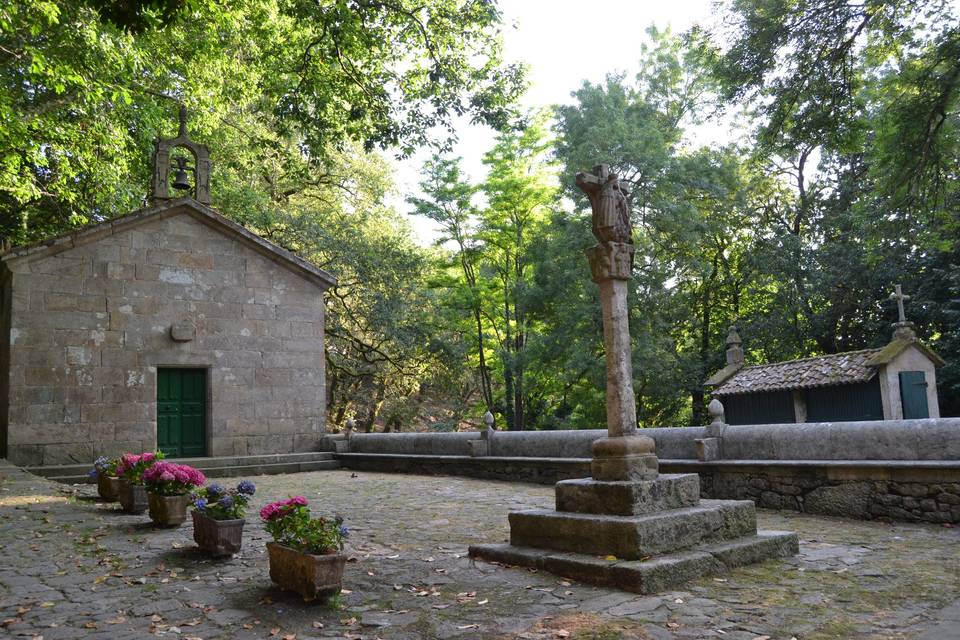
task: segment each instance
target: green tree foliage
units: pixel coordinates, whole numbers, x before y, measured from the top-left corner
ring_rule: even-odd
[[[888,323],[895,318],[890,305],[880,305],[896,281],[915,294],[910,311],[924,337],[950,361],[959,357],[951,343],[952,326],[946,319],[955,297],[948,288],[950,266],[958,260],[960,145],[960,19],[953,4],[937,1],[880,0],[862,3],[816,0],[795,3],[778,0],[736,0],[728,4],[723,35],[729,42],[712,50],[699,41],[727,100],[746,103],[754,113],[758,144],[752,156],[764,172],[781,175],[790,189],[762,218],[768,230],[757,250],[768,266],[771,294],[784,318],[766,318],[767,331],[778,324],[790,326],[794,344],[783,344],[781,357],[875,346],[887,340]],[[938,376],[944,413],[960,413],[960,379],[950,366]]]
[[[0,209],[4,212],[0,234],[16,243],[42,237],[54,231],[129,210],[141,201],[152,137],[173,132],[174,99],[190,106],[194,135],[211,143],[215,157],[236,160],[239,166],[215,165],[214,189],[235,189],[246,183],[251,199],[268,190],[272,197],[325,178],[330,152],[354,146],[391,148],[403,154],[427,143],[445,144],[452,135],[452,118],[462,115],[495,126],[504,126],[513,115],[512,102],[522,85],[522,69],[501,63],[496,6],[483,0],[439,0],[424,5],[407,0],[385,1],[249,0],[245,2],[134,3],[138,9],[124,18],[126,3],[13,0],[0,9]],[[154,30],[136,22],[149,16],[167,27]],[[248,174],[233,182],[229,169]]]

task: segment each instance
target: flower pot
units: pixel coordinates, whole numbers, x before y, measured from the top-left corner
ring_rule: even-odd
[[[270,573],[271,580],[282,589],[299,593],[307,602],[319,599],[326,599],[340,592],[344,566],[347,558],[344,554],[336,553],[325,555],[314,555],[300,552],[286,546],[273,542],[268,542],[267,547],[269,555]]]
[[[135,514],[143,513],[148,507],[145,487],[141,485],[133,485],[128,480],[120,479],[119,483],[118,500],[123,510],[128,513]]]
[[[189,496],[185,494],[181,495],[167,496],[159,495],[151,492],[147,492],[150,519],[156,524],[162,526],[178,526],[186,520],[187,506],[189,500]]]
[[[119,478],[105,475],[101,473],[97,477],[98,493],[100,497],[107,501],[116,501],[118,497],[120,480]]]
[[[224,520],[216,520],[205,515],[196,510],[192,510],[192,516],[194,531],[194,540],[201,549],[214,556],[230,555],[238,552],[241,548],[244,519]]]

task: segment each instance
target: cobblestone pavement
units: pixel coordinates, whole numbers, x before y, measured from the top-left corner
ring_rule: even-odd
[[[276,589],[269,580],[264,533],[251,510],[242,553],[229,560],[210,560],[195,551],[189,522],[178,529],[153,529],[146,516],[122,515],[115,505],[93,501],[93,487],[70,488],[45,481],[0,463],[0,636],[53,639],[162,637],[174,639],[249,638],[526,638],[530,639],[703,638],[745,639],[768,638],[960,638],[960,529],[932,525],[886,524],[760,511],[761,527],[799,531],[802,552],[795,558],[752,566],[652,597],[581,585],[545,573],[478,563],[465,558],[468,543],[506,540],[508,510],[552,505],[552,487],[452,478],[335,471],[253,478],[259,487],[254,506],[293,494],[307,495],[316,510],[343,514],[352,530],[344,593],[333,604],[309,605]]]

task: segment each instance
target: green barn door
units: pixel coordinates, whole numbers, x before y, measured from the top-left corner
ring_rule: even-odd
[[[205,455],[205,404],[206,396],[205,369],[176,369],[160,368],[158,372],[157,380],[158,398],[158,448],[168,456],[175,457],[192,457]]]
[[[914,419],[929,418],[927,399],[927,384],[924,371],[904,371],[899,373],[900,391],[904,419]]]

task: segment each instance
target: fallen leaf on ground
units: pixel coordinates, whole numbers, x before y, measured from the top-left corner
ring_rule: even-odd
[[[459,630],[473,629],[477,629],[479,628],[479,624],[471,624],[467,625],[461,625],[456,628]]]

